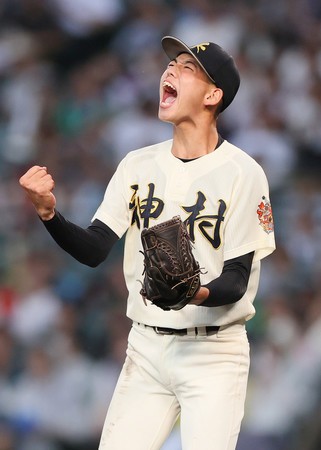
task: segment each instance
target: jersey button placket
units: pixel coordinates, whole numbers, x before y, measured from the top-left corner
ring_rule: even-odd
[[[185,186],[186,186],[186,168],[184,167],[180,167],[178,173],[176,177],[176,188],[181,188]]]
[[[175,202],[180,202],[184,201],[186,193],[186,189],[188,185],[187,181],[188,175],[188,171],[186,167],[180,165],[173,168],[173,171],[169,179],[167,194],[170,199]]]

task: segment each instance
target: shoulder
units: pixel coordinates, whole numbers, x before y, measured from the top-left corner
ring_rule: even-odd
[[[229,142],[229,141],[225,140],[223,144],[224,154],[225,158],[230,162],[241,175],[245,176],[254,175],[266,177],[263,169],[259,163],[245,151]]]
[[[172,140],[165,141],[148,146],[138,149],[132,151],[127,154],[122,161],[121,164],[126,166],[136,164],[143,160],[145,162],[148,160],[153,159],[157,156],[170,151],[172,146]]]

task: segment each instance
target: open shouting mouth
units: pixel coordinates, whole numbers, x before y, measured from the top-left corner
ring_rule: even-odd
[[[162,93],[162,97],[160,102],[160,106],[163,108],[167,108],[171,106],[175,101],[177,97],[177,91],[175,87],[169,82],[165,80],[163,83],[162,88],[163,86]]]

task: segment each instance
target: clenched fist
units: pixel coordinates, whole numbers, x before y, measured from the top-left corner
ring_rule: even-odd
[[[47,171],[47,167],[33,166],[20,178],[19,182],[27,194],[34,206],[38,214],[42,220],[50,220],[55,214],[56,199],[52,191],[54,188],[54,181],[51,175]]]

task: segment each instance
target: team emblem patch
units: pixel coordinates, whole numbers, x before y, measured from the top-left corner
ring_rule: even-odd
[[[274,225],[271,206],[271,204],[263,195],[262,200],[262,201],[258,206],[257,212],[260,224],[266,233],[270,233],[274,231]]]

